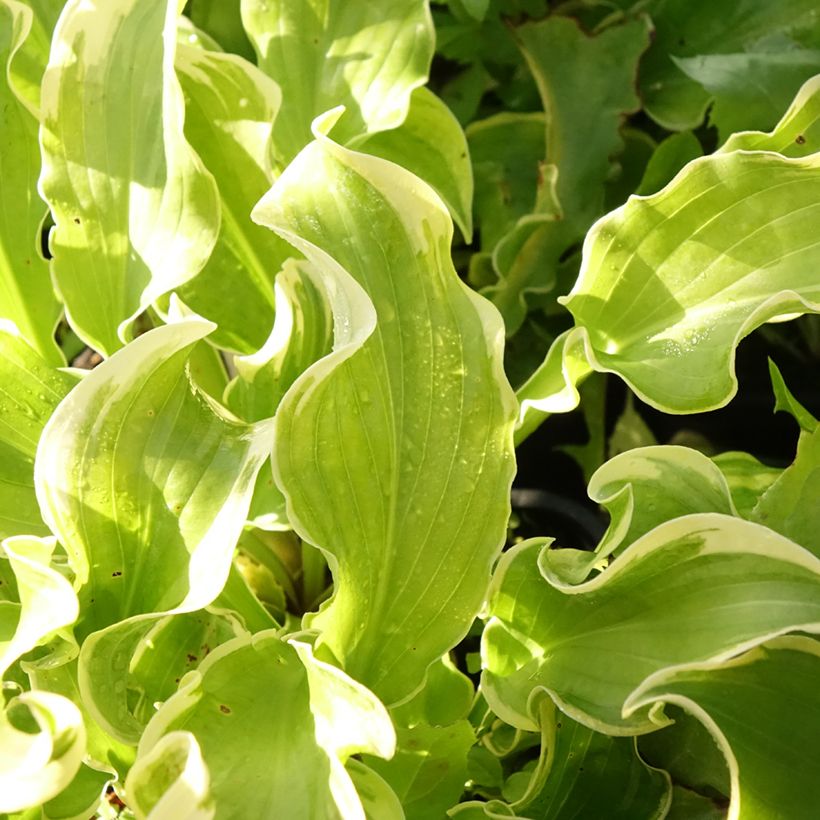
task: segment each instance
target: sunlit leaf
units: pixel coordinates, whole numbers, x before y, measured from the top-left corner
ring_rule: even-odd
[[[269,231],[254,224],[250,218],[251,209],[271,185],[270,148],[271,127],[281,98],[277,85],[254,66],[237,56],[183,46],[177,48],[176,67],[186,102],[185,135],[217,182],[221,206],[221,225],[214,250],[201,272],[177,290],[185,305],[218,325],[210,342],[248,354],[262,346],[273,324],[275,303],[273,281],[283,262],[292,252],[289,246]]]
[[[147,767],[160,765],[161,756],[176,747],[189,758],[194,747],[202,756],[194,771],[198,782],[197,800],[204,806],[210,799],[217,817],[229,817],[237,808],[251,816],[287,816],[311,818],[364,818],[361,803],[343,764],[349,754],[367,751],[379,755],[392,755],[394,735],[387,713],[374,696],[339,670],[316,661],[307,645],[290,646],[268,631],[252,638],[239,638],[217,649],[183,681],[179,691],[160,708],[141,739],[137,763],[129,776],[127,787],[152,784]],[[196,742],[180,737],[180,731],[191,734]],[[210,786],[203,778],[202,769],[210,774]],[[256,696],[261,690],[267,694],[263,701]],[[176,766],[183,773],[191,764]]]
[[[356,146],[362,151],[394,162],[416,174],[431,186],[442,198],[465,239],[468,243],[472,236],[472,213],[473,177],[465,135],[453,114],[436,95],[423,87],[413,90],[406,119],[399,127],[371,135]]]
[[[668,668],[682,664],[725,660],[768,638],[798,629],[820,631],[820,561],[807,551],[764,527],[718,514],[687,515],[658,526],[622,552],[618,560],[600,575],[578,586],[566,585],[552,573],[540,541],[527,542],[507,553],[500,562],[490,600],[491,620],[484,632],[482,688],[493,711],[513,726],[535,728],[529,704],[536,691],[547,691],[562,711],[589,727],[615,736],[653,731],[665,722],[648,708],[626,710],[624,702],[639,685]]]
[[[343,142],[374,132],[400,126],[407,114],[412,91],[425,82],[433,52],[434,34],[427,0],[382,0],[375,4],[367,0],[347,0],[343,3],[309,0],[242,0],[242,19],[258,56],[259,66],[280,85],[283,94],[282,105],[274,123],[273,144],[275,155],[284,167],[311,138],[310,126],[314,118],[335,106],[344,105],[347,110],[336,131],[336,138]]]
[[[275,477],[288,500],[288,518],[302,538],[328,552],[336,586],[333,600],[311,623],[347,672],[371,687],[388,705],[404,699],[420,686],[426,667],[463,637],[482,602],[489,567],[503,540],[508,512],[506,500],[512,473],[511,434],[512,395],[501,371],[502,326],[494,309],[459,281],[448,256],[453,226],[439,199],[418,178],[384,160],[348,151],[321,135],[289,167],[255,211],[255,217],[292,241],[322,273],[335,315],[335,352],[307,370],[286,395],[276,416]]]
[[[48,531],[41,518],[34,492],[33,464],[38,442],[45,424],[58,404],[75,382],[74,378],[50,367],[20,336],[16,328],[0,320],[0,538],[12,535],[47,535]]]
[[[47,210],[37,192],[37,180],[40,170],[40,154],[37,136],[38,123],[30,102],[23,97],[13,70],[13,64],[25,39],[32,36],[33,15],[30,8],[14,0],[4,0],[0,5],[0,65],[4,69],[0,87],[0,177],[3,181],[0,191],[0,318],[13,321],[25,339],[52,365],[64,364],[53,337],[60,310],[58,301],[52,289],[47,264],[40,253],[40,232]]]
[[[219,228],[219,202],[216,184],[183,136],[184,102],[174,69],[178,0],[69,0],[60,18],[42,88],[42,125],[40,136],[43,160],[40,188],[57,223],[50,237],[52,274],[73,328],[87,344],[109,356],[131,335],[131,323],[153,300],[194,277],[207,261]]]

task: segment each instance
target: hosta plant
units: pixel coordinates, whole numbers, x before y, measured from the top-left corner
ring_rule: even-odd
[[[370,820],[649,818],[814,819],[820,800],[820,431],[814,412],[820,294],[820,14],[813,0],[689,0],[380,0],[0,0],[0,675],[0,816],[30,820],[266,818]],[[751,333],[772,356],[768,406],[747,453],[688,432],[684,417],[724,408],[737,394],[736,348]],[[587,427],[588,443],[563,442],[564,460],[538,455],[558,413]],[[588,498],[513,485],[518,462],[557,486],[584,472]],[[786,457],[762,460],[772,404],[793,418]],[[533,528],[524,521],[527,493],[558,499]],[[647,422],[667,415],[678,429],[662,444]]]

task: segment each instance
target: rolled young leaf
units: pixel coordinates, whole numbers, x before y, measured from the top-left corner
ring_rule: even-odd
[[[219,195],[213,179],[183,136],[184,101],[174,70],[178,0],[69,0],[57,25],[42,90],[42,124],[40,135],[43,163],[40,190],[51,208],[55,223],[50,239],[52,274],[72,327],[85,342],[107,356],[128,340],[131,322],[155,299],[197,275],[212,251],[219,227]]]
[[[464,636],[482,603],[491,564],[504,539],[512,474],[511,426],[516,408],[502,369],[503,328],[495,309],[460,282],[449,258],[452,224],[441,200],[417,177],[389,162],[342,148],[322,134],[334,119],[316,124],[317,139],[290,165],[255,211],[253,216],[293,243],[321,272],[335,313],[335,352],[304,372],[285,396],[276,417],[275,476],[288,501],[288,518],[301,537],[327,552],[336,585],[333,601],[311,621],[321,632],[319,645],[328,647],[346,671],[392,705],[420,688],[426,668]]]

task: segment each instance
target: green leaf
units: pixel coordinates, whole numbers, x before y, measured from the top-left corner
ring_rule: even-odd
[[[784,110],[805,81],[820,71],[820,50],[814,48],[752,53],[716,54],[673,59],[678,68],[701,85],[714,99],[709,116],[710,124],[717,126],[720,142],[735,132],[753,129],[764,130],[774,127]]]
[[[626,705],[629,710],[642,709],[658,701],[673,703],[689,711],[709,728],[728,762],[732,789],[729,816],[745,820],[765,820],[777,816],[799,819],[812,817],[820,795],[814,768],[806,761],[816,761],[820,755],[820,716],[815,697],[816,683],[820,668],[820,643],[807,637],[781,637],[725,663],[696,664],[662,674],[633,694]]]
[[[19,606],[5,603],[4,612],[15,611],[17,616],[11,633],[0,635],[0,680],[12,663],[38,645],[58,629],[74,624],[79,612],[77,596],[71,585],[50,563],[57,542],[52,538],[43,539],[27,536],[16,536],[2,541],[2,550],[15,575]]]
[[[160,707],[141,740],[137,760],[126,781],[127,792],[138,795],[138,816],[145,816],[162,796],[161,790],[151,787],[154,772],[164,769],[163,758],[172,753],[186,764],[177,764],[177,771],[194,770],[197,802],[205,806],[211,800],[216,816],[229,816],[240,806],[243,815],[257,817],[362,818],[362,806],[343,764],[351,753],[393,754],[394,734],[388,715],[373,695],[339,670],[315,660],[308,645],[283,643],[275,634],[268,632],[252,637],[239,638],[218,648],[182,682],[180,690]],[[148,801],[140,796],[148,790]]]
[[[0,319],[0,538],[15,535],[47,535],[48,530],[43,523],[35,496],[33,472],[34,456],[43,428],[59,402],[69,391],[75,380],[72,376],[52,368],[21,337],[16,328]]]
[[[768,466],[747,453],[739,452],[726,452],[713,457],[713,461],[723,473],[731,493],[733,503],[739,515],[747,519],[751,518],[752,512],[760,497],[782,473],[781,469]]]
[[[730,790],[729,772],[725,758],[707,728],[692,715],[673,705],[664,705],[664,714],[674,722],[659,731],[641,735],[637,741],[641,757],[655,768],[666,770],[671,776],[675,784],[684,786],[701,794],[708,794],[718,798],[725,797],[727,801]]]
[[[473,177],[466,139],[458,121],[447,106],[434,94],[422,86],[412,92],[406,119],[399,127],[375,133],[358,143],[359,150],[395,162],[423,179],[440,195],[468,244],[472,239],[472,213]]]
[[[759,525],[717,514],[687,515],[656,527],[621,553],[618,560],[600,575],[576,587],[563,583],[551,570],[540,540],[526,542],[502,556],[490,597],[491,620],[483,633],[482,654],[484,665],[482,688],[492,709],[504,720],[525,730],[535,727],[530,701],[536,692],[547,691],[562,711],[588,727],[614,735],[641,734],[664,725],[664,719],[648,708],[626,710],[625,704],[633,690],[671,666],[728,659],[766,639],[797,629],[820,631],[820,561],[803,548]]]
[[[417,726],[410,729],[398,729],[396,754],[388,762],[368,757],[366,762],[389,783],[400,799],[407,820],[440,820],[449,808],[456,804],[463,792],[467,774],[467,754],[475,742],[475,733],[467,720],[461,720],[449,726],[441,727]]]
[[[277,312],[275,323],[266,343],[255,353],[233,359],[237,376],[229,383],[224,396],[226,406],[240,417],[251,422],[273,417],[284,395],[294,382],[310,365],[331,352],[333,333],[333,317],[322,287],[319,275],[307,261],[287,260],[275,283]],[[249,521],[258,528],[270,530],[288,528],[284,497],[274,482],[270,463],[266,461],[259,473],[249,514]]]
[[[660,0],[652,4],[651,12],[655,33],[652,46],[641,62],[640,85],[645,111],[661,125],[671,130],[681,130],[697,127],[701,122],[711,98],[709,90],[680,70],[679,59],[775,50],[796,49],[801,45],[816,46],[820,18],[813,0],[787,0],[777,3],[760,3],[755,0],[740,0],[728,5],[701,0]]]
[[[62,696],[48,692],[23,692],[11,701],[4,712],[0,712],[0,812],[15,812],[38,806],[54,797],[70,784],[82,764],[86,737],[81,714],[77,706]],[[25,720],[30,727],[33,722],[33,731],[20,730],[9,717],[16,713],[16,720]]]
[[[820,146],[820,77],[814,77],[806,82],[801,88],[786,112],[772,132],[764,133],[755,131],[736,134],[731,137],[719,151],[723,152],[738,150],[762,150],[775,151],[787,157],[804,157],[816,152]]]
[[[520,390],[522,437],[550,412],[574,408],[578,396],[573,384],[593,370],[618,373],[644,402],[667,413],[701,412],[724,406],[735,394],[734,354],[738,341],[764,322],[800,313],[820,311],[820,286],[812,271],[820,256],[812,225],[819,209],[820,169],[812,159],[787,159],[770,152],[733,152],[716,154],[690,163],[661,193],[648,197],[633,197],[621,208],[599,221],[587,236],[581,273],[570,295],[559,299],[573,315],[577,326],[557,339],[542,365]]]
[[[699,157],[704,153],[699,141],[690,131],[681,133],[672,134],[660,142],[648,162],[641,182],[635,193],[644,196],[656,193],[667,185],[687,163]]]
[[[638,109],[639,101],[635,89],[637,60],[650,41],[646,20],[634,20],[623,25],[610,27],[594,37],[587,36],[574,20],[555,15],[543,21],[522,26],[516,31],[519,42],[537,83],[546,114],[546,164],[552,166],[555,178],[555,193],[563,215],[558,222],[553,215],[543,224],[522,226],[523,236],[507,239],[516,251],[508,260],[496,259],[500,282],[486,291],[503,314],[510,335],[520,326],[526,312],[524,298],[527,293],[543,293],[553,288],[556,265],[566,249],[581,238],[591,223],[603,210],[604,186],[610,167],[610,158],[623,148],[619,129],[625,115]]]
[[[109,356],[130,337],[133,320],[154,300],[195,276],[209,257],[219,228],[219,200],[215,183],[183,136],[183,97],[173,69],[178,0],[69,0],[60,18],[42,90],[42,125],[40,133],[43,162],[40,190],[50,206],[56,224],[51,234],[52,274],[72,327],[87,344]]]
[[[490,565],[504,540],[513,467],[511,433],[514,402],[502,370],[503,329],[496,311],[459,281],[449,257],[452,224],[439,198],[418,178],[391,163],[343,148],[320,135],[288,168],[253,214],[295,244],[321,272],[334,309],[335,351],[309,369],[296,381],[277,411],[274,474],[288,501],[288,518],[301,537],[326,551],[337,587],[332,602],[311,621],[326,646],[349,673],[369,686],[389,705],[401,701],[421,686],[426,668],[465,635],[483,601]]]
[[[195,610],[211,602],[225,585],[233,549],[245,519],[255,476],[270,449],[271,424],[248,425],[235,420],[191,387],[185,365],[194,345],[213,329],[213,325],[197,317],[151,330],[90,372],[53,413],[41,439],[35,466],[35,482],[43,516],[68,553],[79,583],[83,612],[82,635],[137,614]]]
[[[718,804],[706,797],[678,786],[673,786],[672,802],[665,820],[726,820],[727,814],[723,804]]]
[[[53,337],[60,311],[59,304],[51,286],[48,265],[40,253],[40,232],[47,210],[38,195],[36,186],[40,168],[40,155],[37,137],[38,123],[30,102],[25,99],[14,75],[14,64],[24,42],[31,33],[33,17],[31,9],[13,0],[3,0],[0,4],[0,64],[4,69],[0,90],[0,177],[3,181],[0,191],[0,318],[11,320],[30,344],[52,365],[64,364]]]
[[[769,372],[775,397],[775,412],[780,411],[789,412],[798,423],[802,431],[810,434],[814,432],[818,425],[817,420],[797,400],[788,388],[779,370],[773,361],[769,358]]]
[[[390,786],[374,771],[355,758],[351,758],[346,764],[346,768],[352,780],[361,801],[365,814],[366,820],[406,820],[400,801]]]
[[[213,801],[210,796],[210,774],[196,739],[189,731],[171,731],[158,740],[148,752],[143,754],[129,773],[126,783],[130,798],[131,807],[139,820],[143,820],[149,816],[158,820],[211,820],[215,815]]]
[[[253,49],[244,30],[240,14],[240,6],[241,0],[190,0],[188,12],[194,24],[200,29],[216,40],[226,51],[233,52],[247,59],[253,59]]]
[[[800,437],[794,462],[782,473],[760,497],[750,516],[751,520],[756,521],[792,539],[820,557],[820,515],[817,504],[817,499],[820,492],[820,427],[816,427],[812,434],[803,433]]]
[[[292,252],[289,246],[270,232],[252,223],[249,212],[270,186],[272,178],[269,153],[271,129],[281,96],[277,85],[254,66],[238,56],[207,51],[182,45],[177,50],[176,69],[186,100],[185,136],[218,183],[222,217],[219,233],[213,252],[200,273],[177,290],[183,302],[199,314],[217,323],[218,327],[210,340],[214,344],[247,354],[260,348],[269,334],[274,318],[274,278],[284,261]]]
[[[27,0],[22,4],[13,0],[3,0],[9,11],[15,6],[24,5],[31,13],[24,12],[24,16],[30,16],[31,26],[25,39],[20,45],[10,66],[10,83],[33,113],[39,110],[41,84],[48,60],[54,28],[64,5],[64,0]]]
[[[343,3],[329,3],[323,0],[242,0],[242,19],[258,56],[258,65],[280,85],[284,97],[273,127],[273,148],[278,160],[283,167],[311,140],[310,126],[314,118],[335,106],[344,105],[346,110],[335,135],[341,142],[400,126],[407,115],[412,91],[426,82],[434,46],[434,31],[427,0],[382,0],[375,4],[367,0],[347,0]]]
[[[113,779],[113,775],[109,772],[99,771],[83,763],[79,769],[73,780],[61,793],[44,804],[42,808],[43,820],[75,820],[93,817],[97,811],[104,796],[106,788]]]
[[[392,718],[397,725],[405,727],[413,727],[419,724],[425,724],[429,726],[448,726],[468,716],[471,710],[475,694],[474,686],[468,677],[459,671],[446,655],[428,668],[424,687],[410,700],[391,710]]]
[[[651,769],[637,756],[634,740],[609,736],[594,731],[559,713],[551,702],[541,710],[541,723],[543,727],[542,757],[524,796],[512,805],[516,814],[542,820],[568,820],[572,818],[599,817],[631,819],[664,817],[671,798],[669,778],[666,773]]]
[[[472,122],[466,130],[475,181],[475,211],[482,251],[490,253],[519,220],[535,211],[538,200],[538,190],[543,184],[540,169],[546,155],[546,119],[543,113],[523,113],[504,112],[482,120]]]
[[[225,392],[226,406],[249,423],[274,416],[283,397],[297,378],[311,365],[331,352],[333,336],[333,319],[330,306],[324,294],[321,276],[310,263],[303,260],[288,260],[276,278],[276,320],[265,344],[255,353],[233,359],[237,375],[229,384]]]

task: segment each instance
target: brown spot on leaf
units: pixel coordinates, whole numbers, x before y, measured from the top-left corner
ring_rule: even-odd
[[[220,704],[219,708],[222,713],[225,714],[231,714],[232,710],[228,706],[224,704]]]
[[[796,144],[801,145],[805,144],[806,143],[806,139],[804,135],[799,133],[795,139]]]

